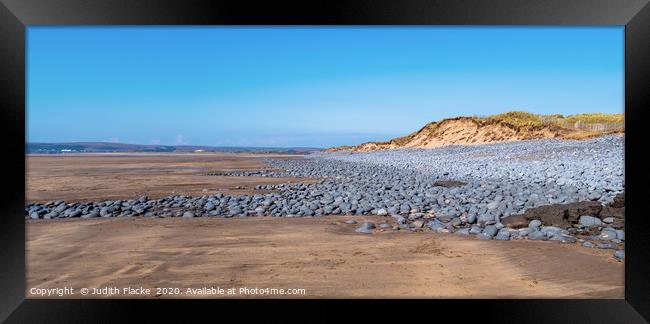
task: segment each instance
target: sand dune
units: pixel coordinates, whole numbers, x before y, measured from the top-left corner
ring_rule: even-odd
[[[551,138],[574,139],[582,139],[624,131],[622,122],[585,123],[580,121],[572,122],[571,116],[563,118],[548,116],[541,116],[523,112],[511,112],[502,114],[483,118],[475,117],[457,117],[429,123],[419,130],[408,135],[383,142],[369,142],[354,146],[344,146],[331,148],[326,150],[331,152],[345,150],[364,152],[388,149],[411,148],[431,148],[449,145],[470,145],[509,141]],[[618,119],[623,117],[616,114],[609,115],[598,114],[603,119]]]

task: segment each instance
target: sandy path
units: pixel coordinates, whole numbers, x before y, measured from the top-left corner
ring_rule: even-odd
[[[27,296],[31,297],[29,288],[82,287],[116,287],[120,289],[127,286],[192,288],[213,287],[303,288],[307,292],[301,296],[283,296],[292,298],[341,297],[514,298],[623,298],[624,264],[611,258],[611,250],[594,250],[553,242],[501,241],[482,241],[451,234],[418,233],[389,231],[366,235],[354,233],[355,225],[342,224],[350,217],[295,218],[257,217],[242,219],[197,218],[193,219],[119,219],[29,221],[27,225]],[[379,223],[389,218],[365,217]],[[181,296],[164,296],[160,297],[205,297],[205,295]],[[239,294],[234,297],[261,297]],[[77,294],[66,298],[84,297]]]

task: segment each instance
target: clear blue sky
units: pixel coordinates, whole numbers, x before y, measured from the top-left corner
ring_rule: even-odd
[[[386,139],[410,133],[430,121],[460,115],[488,115],[516,109],[545,114],[595,112],[621,113],[624,109],[624,28],[620,27],[315,27],[307,28],[285,27],[28,27],[27,39],[27,142],[104,141],[145,144],[177,144],[235,146],[301,146],[324,147]]]

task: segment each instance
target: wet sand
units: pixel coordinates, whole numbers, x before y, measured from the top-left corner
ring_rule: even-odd
[[[555,242],[508,241],[483,241],[451,234],[399,232],[387,231],[368,235],[354,233],[355,225],[344,224],[346,216],[314,218],[281,218],[263,217],[226,219],[216,218],[175,219],[141,218],[117,218],[113,219],[29,221],[27,225],[27,297],[34,298],[29,288],[90,287],[141,287],[153,289],[150,295],[72,295],[64,298],[279,298],[560,298],[624,298],[624,265],[612,258],[610,250],[585,249],[575,244],[562,244]],[[214,287],[229,288],[305,288],[305,295],[185,295],[186,288]],[[156,296],[156,287],[179,288],[184,294]],[[390,217],[363,217],[381,223]]]
[[[209,172],[248,171],[265,169],[264,158],[301,158],[295,155],[220,153],[103,153],[97,154],[43,155],[26,155],[27,183],[26,198],[28,202],[45,202],[57,200],[74,201],[99,201],[109,199],[131,199],[146,195],[154,200],[172,194],[181,194],[191,196],[199,196],[218,193],[235,194],[264,193],[264,191],[253,191],[254,186],[262,185],[314,180],[293,178],[206,176]]]

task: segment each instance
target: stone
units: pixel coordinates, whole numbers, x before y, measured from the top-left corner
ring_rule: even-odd
[[[555,235],[558,235],[564,232],[564,230],[558,227],[552,226],[545,226],[540,229],[541,233],[545,235],[550,238],[551,237]]]
[[[580,224],[587,227],[591,227],[603,225],[600,219],[592,216],[584,215],[579,217],[579,224]]]
[[[417,220],[412,223],[412,225],[416,228],[422,228],[424,225],[424,221],[420,220]]]
[[[532,230],[539,230],[539,228],[542,224],[542,222],[536,219],[533,220],[532,219],[528,225],[528,228]]]
[[[479,234],[483,231],[482,227],[481,227],[477,225],[473,225],[470,230],[469,232],[472,234]]]
[[[618,248],[616,244],[609,242],[604,242],[602,243],[598,243],[597,246],[598,248],[603,249],[616,249]]]
[[[384,216],[388,215],[388,211],[386,209],[382,208],[377,210],[377,215],[380,216]]]
[[[357,224],[357,221],[352,219],[345,221],[346,224]]]
[[[617,234],[616,231],[612,230],[603,230],[598,237],[599,239],[604,240],[610,240],[615,239],[617,238]]]
[[[360,233],[366,234],[370,234],[372,233],[372,229],[375,228],[375,224],[369,221],[365,221],[362,225],[355,230],[355,232]]]
[[[182,217],[191,218],[191,217],[195,217],[195,214],[194,213],[190,211],[187,211],[183,213]]]
[[[480,214],[478,217],[478,222],[481,223],[486,224],[490,222],[492,222],[496,223],[495,220],[495,215],[491,214],[483,213],[485,214]]]
[[[495,239],[498,240],[509,240],[511,235],[509,230],[508,230],[504,228],[500,230],[499,231],[497,234]]]
[[[594,244],[592,242],[586,241],[582,243],[582,246],[588,248],[593,248],[594,246]]]
[[[528,239],[531,240],[546,240],[548,239],[546,235],[540,231],[531,231],[528,235]]]
[[[616,238],[619,240],[624,241],[625,239],[625,232],[622,230],[618,230],[614,231],[616,232]]]
[[[559,241],[562,243],[573,243],[577,242],[577,238],[574,237],[569,235],[563,234],[555,234],[557,235],[552,235],[549,240],[554,241]]]
[[[614,252],[614,257],[619,260],[624,260],[625,258],[625,251],[623,250],[618,250]]]
[[[98,212],[94,211],[91,212],[87,214],[82,215],[81,218],[93,218],[98,217],[100,216]]]
[[[492,225],[487,225],[489,226],[486,226],[482,233],[483,234],[487,236],[492,237],[497,234],[497,230],[496,226]]]

